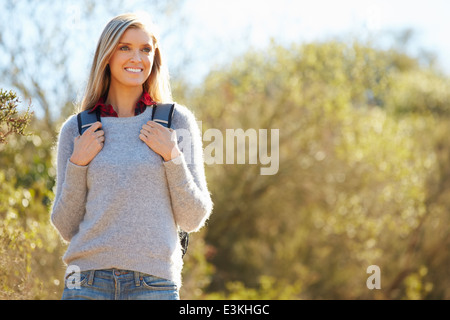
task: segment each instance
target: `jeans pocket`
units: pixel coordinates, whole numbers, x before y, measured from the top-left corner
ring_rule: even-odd
[[[142,282],[143,286],[149,289],[157,291],[177,291],[177,287],[175,283],[173,281],[153,276],[149,275],[144,275],[142,279]]]

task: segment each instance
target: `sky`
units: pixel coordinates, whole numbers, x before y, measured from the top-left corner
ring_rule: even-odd
[[[407,51],[415,57],[421,49],[435,54],[441,71],[450,77],[450,41],[447,33],[450,28],[450,0],[430,0],[426,1],[410,0],[318,0],[310,1],[296,0],[180,0],[181,6],[176,8],[172,16],[160,15],[150,9],[155,0],[127,0],[119,7],[110,6],[105,8],[106,1],[96,6],[95,20],[83,19],[83,2],[73,0],[42,5],[39,12],[32,12],[25,7],[19,11],[26,15],[33,14],[38,18],[46,16],[46,12],[54,10],[53,14],[48,14],[49,18],[65,12],[61,31],[69,40],[71,55],[64,65],[75,79],[78,97],[83,90],[96,45],[103,28],[113,15],[131,11],[148,10],[163,35],[161,39],[172,77],[182,77],[195,85],[199,85],[204,77],[211,71],[224,66],[244,53],[249,49],[270,50],[271,40],[283,45],[298,44],[336,38],[347,40],[356,38],[376,40],[378,44],[392,45],[393,39],[392,33],[411,28],[414,32]],[[18,16],[2,16],[0,11],[0,19],[7,19],[7,26],[16,27]],[[27,2],[18,0],[0,0],[0,7],[4,7],[10,1],[27,7]],[[37,29],[28,27],[28,35],[35,39],[40,37]],[[45,24],[49,31],[54,29],[56,24],[61,22],[48,20]],[[42,77],[42,81],[55,82],[56,77]],[[0,65],[8,64],[5,60],[0,53]],[[40,64],[53,62],[39,57]],[[34,54],[34,47],[28,47],[30,54]],[[6,39],[8,30],[0,34]],[[0,78],[0,87],[7,87]],[[20,21],[28,21],[26,16]],[[59,103],[55,97],[54,105]],[[59,50],[56,46],[50,50]],[[83,37],[80,42],[77,36]]]
[[[447,34],[450,29],[450,0],[430,0],[426,1],[408,0],[317,0],[313,1],[295,0],[187,0],[183,9],[191,19],[185,33],[190,42],[184,47],[191,49],[206,45],[206,52],[198,53],[203,61],[208,60],[213,64],[223,64],[232,56],[243,51],[249,46],[262,49],[267,48],[271,38],[281,43],[300,43],[337,37],[380,38],[388,32],[404,30],[411,27],[414,31],[410,50],[413,54],[420,48],[435,53],[444,73],[450,74],[450,39]],[[203,66],[200,73],[207,73],[210,66]]]

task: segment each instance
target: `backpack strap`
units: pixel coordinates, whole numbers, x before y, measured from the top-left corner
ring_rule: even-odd
[[[91,110],[86,110],[81,112],[77,114],[78,130],[79,134],[81,135],[92,125],[97,121],[101,121],[100,114],[99,110],[97,108],[96,112],[90,113],[88,112]]]
[[[175,105],[173,104],[158,104],[153,106],[152,115],[152,120],[164,126],[165,127],[170,128],[171,126],[172,119]]]
[[[164,126],[170,129],[172,120],[175,104],[158,104],[153,106],[152,115],[152,120]],[[86,110],[81,112],[77,114],[78,129],[80,136],[93,124],[98,121],[101,121],[100,113],[97,109],[95,113],[89,113],[90,110]]]

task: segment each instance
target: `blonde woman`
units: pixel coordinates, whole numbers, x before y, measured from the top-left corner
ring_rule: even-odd
[[[182,252],[178,233],[179,229],[189,232],[200,230],[212,211],[212,202],[207,187],[204,170],[201,135],[194,116],[186,107],[176,104],[170,130],[151,120],[153,104],[172,101],[168,73],[164,64],[157,35],[149,19],[136,14],[125,14],[113,18],[105,27],[98,42],[85,95],[81,103],[81,109],[100,113],[102,119],[79,136],[76,116],[72,116],[62,125],[57,144],[57,187],[51,215],[52,223],[69,244],[63,260],[68,265],[63,299],[178,299],[181,284]],[[176,133],[183,132],[182,139]]]

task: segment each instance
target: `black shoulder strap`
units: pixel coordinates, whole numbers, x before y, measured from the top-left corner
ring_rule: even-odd
[[[153,106],[152,115],[152,120],[166,127],[170,128],[172,120],[175,104],[158,104]],[[86,110],[81,112],[77,114],[78,128],[79,134],[81,135],[94,123],[101,120],[98,110],[93,113],[89,113],[90,110]]]
[[[172,120],[175,104],[158,104],[153,106],[152,115],[152,120],[170,129]]]
[[[81,135],[93,124],[98,121],[101,121],[99,110],[96,110],[96,112],[89,113],[90,110],[86,110],[81,112],[77,114],[78,130],[79,134]]]

